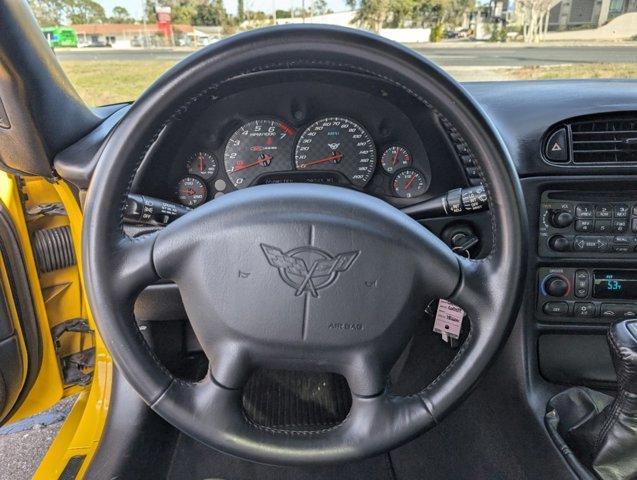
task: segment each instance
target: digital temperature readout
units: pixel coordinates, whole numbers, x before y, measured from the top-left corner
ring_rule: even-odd
[[[594,270],[593,275],[594,282],[593,289],[593,297],[604,299],[637,299],[637,270]]]

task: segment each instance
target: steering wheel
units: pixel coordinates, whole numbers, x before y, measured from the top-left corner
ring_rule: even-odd
[[[140,97],[112,133],[103,150],[88,193],[83,234],[83,268],[90,307],[101,334],[121,373],[154,411],[178,429],[220,451],[254,461],[284,465],[340,462],[363,458],[392,449],[434,426],[464,398],[502,345],[517,311],[524,279],[526,250],[525,211],[518,178],[504,145],[485,113],[456,82],[419,54],[377,36],[350,29],[305,25],[263,29],[235,36],[196,52],[165,74]],[[470,145],[489,196],[494,248],[484,260],[461,259],[424,227],[389,204],[360,192],[326,185],[264,185],[237,191],[205,204],[156,233],[130,239],[122,230],[125,199],[140,163],[163,128],[199,101],[213,101],[225,82],[257,73],[301,69],[350,72],[380,78],[405,91],[425,109],[432,109],[453,123]],[[339,425],[316,431],[282,431],[256,424],[245,414],[241,405],[242,387],[256,367],[329,372],[344,375],[353,396],[349,414]],[[195,334],[209,360],[209,372],[201,382],[190,382],[174,377],[158,360],[139,333],[133,314],[134,300],[141,290],[161,278],[176,283]],[[431,298],[446,298],[463,308],[471,322],[470,334],[451,363],[431,384],[412,396],[393,395],[388,385],[388,373],[407,346]],[[300,257],[313,260],[297,264]]]

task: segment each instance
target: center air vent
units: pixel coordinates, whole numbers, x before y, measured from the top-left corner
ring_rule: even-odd
[[[637,162],[637,118],[618,118],[614,119],[599,119],[575,122],[570,124],[570,139],[573,163],[578,164],[590,163],[599,164],[626,163]]]

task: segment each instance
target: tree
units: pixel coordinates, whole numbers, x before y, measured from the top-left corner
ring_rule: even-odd
[[[357,24],[362,27],[367,28],[375,32],[379,32],[387,19],[389,14],[391,0],[358,0],[347,0],[347,3],[350,8],[356,8],[358,2],[358,10],[353,20]]]
[[[238,0],[237,3],[237,18],[239,23],[244,21],[245,17],[244,0]]]
[[[43,27],[60,25],[65,21],[65,4],[64,0],[29,0],[29,4],[39,24]]]
[[[548,29],[548,25],[550,10],[557,3],[553,0],[520,0],[517,6],[522,15],[523,21],[523,33],[524,41],[528,43],[533,42],[540,42],[545,36]]]
[[[223,5],[223,0],[215,0],[211,3],[203,3],[196,6],[196,14],[193,20],[193,25],[214,26],[226,25],[227,21],[227,13]]]
[[[112,11],[112,15],[109,20],[110,22],[115,23],[133,23],[134,19],[130,15],[127,9],[123,7],[119,6],[115,6]]]
[[[67,6],[66,11],[66,15],[72,24],[102,23],[102,22],[106,21],[106,15],[104,9],[100,4],[93,0],[64,0]]]
[[[328,5],[326,0],[314,0],[314,1],[311,7],[311,12],[312,10],[313,15],[324,15],[329,12],[328,11]]]

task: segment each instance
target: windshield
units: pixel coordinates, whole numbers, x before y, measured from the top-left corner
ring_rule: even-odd
[[[133,100],[165,70],[192,52],[236,33],[275,24],[302,23],[330,24],[365,29],[406,45],[435,62],[460,81],[530,80],[568,78],[637,78],[637,2],[632,0],[484,0],[126,0],[28,0],[46,38],[82,97],[89,105],[100,105]]]

